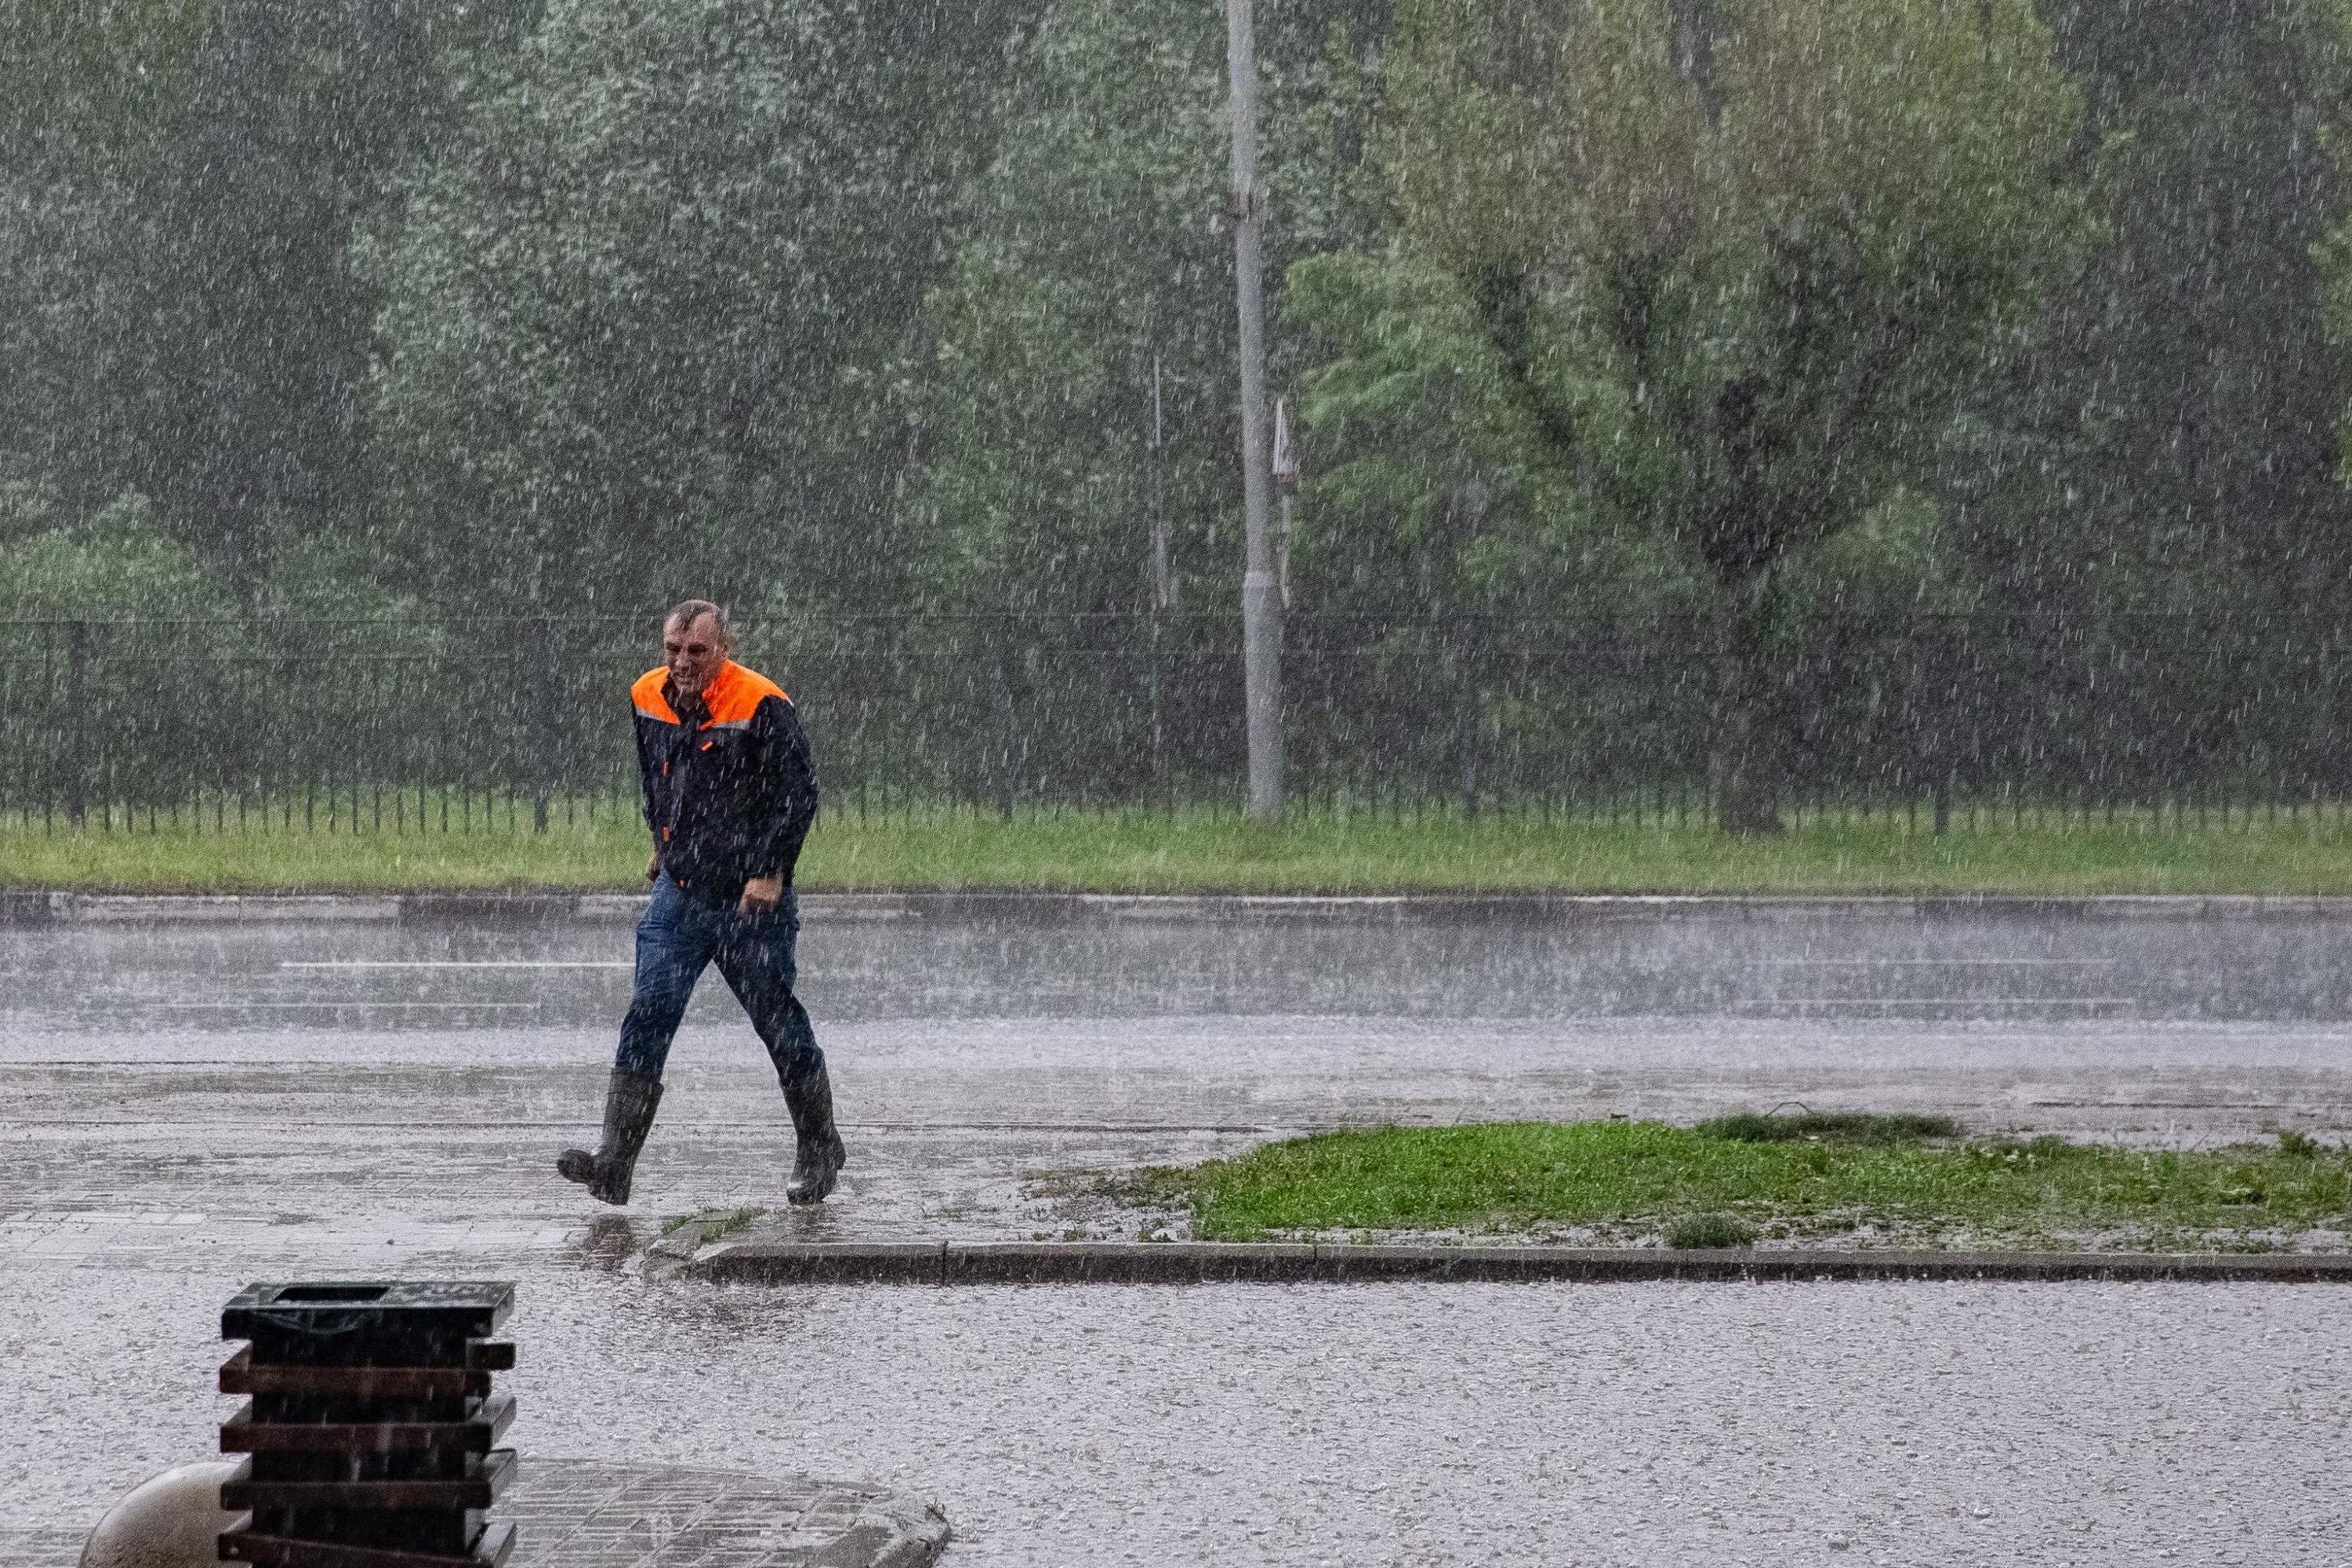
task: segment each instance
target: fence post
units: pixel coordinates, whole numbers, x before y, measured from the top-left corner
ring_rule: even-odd
[[[1950,731],[1958,719],[1958,703],[1948,701],[1938,710],[1927,710],[1925,733],[1929,744],[1918,747],[1930,769],[1933,808],[1932,834],[1939,839],[1949,832],[1952,800],[1957,783],[1958,761]],[[1915,631],[1909,641],[1913,668],[1911,683],[1912,715],[1910,727],[1915,738],[1922,732],[1920,696],[1922,673],[1936,670],[1948,683],[1958,662],[1950,639],[1940,628],[1927,633],[1925,662],[1921,658],[1921,639]]]
[[[1001,639],[991,666],[990,702],[997,763],[994,779],[1000,819],[1009,824],[1014,816],[1016,729],[1010,679]]]
[[[1483,754],[1479,706],[1492,613],[1491,604],[1485,610],[1456,614],[1452,619],[1454,633],[1450,659],[1453,689],[1451,693],[1454,762],[1466,824],[1475,821],[1478,815]]]
[[[531,766],[533,834],[543,835],[549,831],[551,803],[562,761],[562,734],[555,708],[562,679],[554,621],[544,614],[530,622],[534,644],[527,655],[533,678],[528,685],[532,711],[523,731],[537,737]]]
[[[69,729],[73,754],[68,773],[68,816],[70,826],[81,827],[86,818],[89,769],[88,706],[89,698],[89,623],[79,620],[72,623],[68,634],[68,704],[71,715]]]

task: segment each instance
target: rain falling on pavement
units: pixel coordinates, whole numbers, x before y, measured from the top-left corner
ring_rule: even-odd
[[[248,1278],[487,1273],[521,1281],[519,1444],[529,1453],[861,1475],[940,1502],[961,1533],[950,1562],[1485,1562],[1523,1549],[1557,1562],[1784,1561],[1845,1543],[1864,1562],[2226,1561],[2229,1551],[2313,1563],[2346,1531],[2322,1458],[2347,1408],[2325,1288],[2220,1286],[1278,1287],[772,1289],[647,1282],[635,1270],[665,1216],[778,1202],[790,1136],[765,1059],[715,984],[688,1019],[632,1209],[598,1216],[548,1169],[552,1150],[587,1130],[627,982],[625,924],[68,924],[0,931],[16,986],[0,1028],[11,1200],[0,1213],[0,1282],[14,1365],[0,1473],[53,1542],[144,1474],[209,1445],[214,1310]],[[809,1238],[1025,1237],[1059,1223],[1036,1172],[1198,1158],[1292,1131],[1356,1122],[1630,1114],[1679,1119],[1777,1102],[1948,1110],[1972,1123],[2188,1142],[2352,1121],[2342,928],[2294,914],[2194,920],[1856,910],[1230,905],[811,901],[803,964],[855,1153],[840,1194],[798,1227]]]

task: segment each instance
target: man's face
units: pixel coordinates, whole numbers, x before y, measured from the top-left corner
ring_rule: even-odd
[[[681,696],[697,699],[725,661],[730,647],[714,617],[705,613],[689,623],[673,622],[664,629],[663,639],[665,658],[671,684]]]

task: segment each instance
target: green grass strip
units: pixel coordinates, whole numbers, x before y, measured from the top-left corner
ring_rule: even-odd
[[[2126,814],[2116,822],[2028,816],[1937,837],[1899,813],[1805,823],[1773,840],[1729,839],[1711,830],[1595,817],[1303,815],[1271,827],[1208,810],[1017,811],[1012,820],[945,809],[866,817],[841,808],[819,821],[801,868],[800,885],[812,890],[1017,889],[1146,893],[1788,893],[1854,894],[2352,893],[2352,827],[2311,815],[2219,818],[2203,827]],[[425,816],[432,830],[398,833],[376,830],[370,809],[353,833],[347,806],[333,822],[318,807],[307,831],[299,808],[220,832],[145,816],[73,830],[0,818],[0,887],[129,891],[400,890],[529,889],[625,890],[640,887],[646,839],[638,824],[606,804],[592,826],[579,809],[559,806],[551,832],[530,832],[528,810],[442,831],[437,796]]]
[[[660,1226],[660,1236],[666,1239],[692,1226],[697,1228],[697,1245],[706,1245],[739,1232],[756,1220],[765,1216],[770,1211],[764,1207],[740,1207],[727,1209],[707,1206],[692,1214],[670,1216],[663,1220]]]
[[[1196,1237],[1227,1241],[1410,1230],[1518,1235],[1576,1227],[1618,1242],[1653,1239],[1697,1216],[1730,1221],[1719,1233],[1815,1237],[1869,1228],[1873,1238],[1906,1245],[2131,1245],[2169,1249],[2263,1249],[2306,1230],[2343,1232],[2352,1215],[2352,1156],[2301,1137],[2190,1152],[2074,1143],[2053,1138],[1936,1145],[1905,1141],[1747,1140],[1654,1122],[1591,1121],[1349,1131],[1278,1142],[1231,1159],[1148,1173],[1134,1197],[1190,1209]]]

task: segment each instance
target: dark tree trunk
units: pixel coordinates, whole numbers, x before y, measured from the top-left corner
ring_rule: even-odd
[[[1788,742],[1780,680],[1763,634],[1753,595],[1742,592],[1724,617],[1713,673],[1712,770],[1721,831],[1734,837],[1767,837],[1782,832],[1781,806],[1788,770]]]

